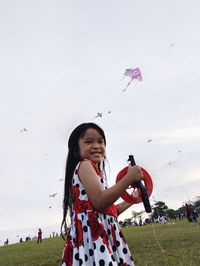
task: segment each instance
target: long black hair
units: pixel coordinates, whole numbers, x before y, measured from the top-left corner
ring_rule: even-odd
[[[105,145],[106,145],[106,138],[103,129],[98,126],[97,124],[93,123],[82,123],[74,129],[69,138],[68,143],[68,154],[66,163],[65,176],[64,194],[63,205],[63,220],[61,226],[61,235],[62,233],[62,229],[64,225],[64,229],[65,233],[67,230],[66,217],[69,210],[69,212],[70,218],[72,214],[72,202],[71,191],[73,174],[77,164],[81,161],[79,146],[79,139],[84,136],[86,130],[91,128],[97,130],[102,137],[103,137]],[[105,163],[103,160],[103,170],[105,170]],[[100,163],[98,167],[100,168]]]

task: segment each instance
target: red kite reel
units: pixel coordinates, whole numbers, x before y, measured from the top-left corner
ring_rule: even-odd
[[[129,203],[133,204],[137,204],[141,202],[143,202],[146,212],[151,212],[151,207],[149,202],[149,198],[152,193],[153,187],[153,183],[151,177],[148,173],[144,168],[140,167],[142,171],[143,176],[142,183],[141,181],[133,184],[130,188],[133,188],[134,192],[136,191],[137,192],[137,196],[130,194],[127,191],[122,194],[121,197],[123,200]],[[128,167],[125,167],[119,172],[116,178],[116,182],[117,182],[123,178],[126,174],[128,169]],[[131,155],[129,157],[130,162],[131,160],[131,165],[135,165],[134,157]],[[144,182],[144,186],[143,184]]]

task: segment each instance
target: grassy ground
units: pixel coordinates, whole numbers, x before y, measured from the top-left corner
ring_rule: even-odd
[[[181,221],[174,224],[156,224],[155,227],[156,235],[161,246],[164,251],[164,253],[157,244],[153,232],[152,225],[140,227],[132,227],[124,228],[123,231],[134,259],[136,266],[200,266],[200,226],[188,223],[187,221]],[[42,244],[38,244],[34,241],[23,243],[15,244],[3,247],[0,247],[0,266],[60,266],[62,251],[64,243],[60,237],[53,238],[44,240]]]

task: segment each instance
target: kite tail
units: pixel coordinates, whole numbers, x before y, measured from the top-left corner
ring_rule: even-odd
[[[130,85],[133,79],[131,79],[131,81],[129,81],[127,85],[123,91],[123,92],[126,91],[127,87]]]

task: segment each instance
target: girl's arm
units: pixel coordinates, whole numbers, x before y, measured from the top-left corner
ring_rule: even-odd
[[[89,199],[94,207],[98,210],[100,211],[106,208],[115,202],[128,187],[129,185],[141,180],[142,178],[142,174],[141,169],[137,166],[131,166],[129,165],[127,174],[118,182],[107,190],[103,190],[102,185],[101,187],[100,179],[96,172],[94,168],[89,161],[84,161],[80,164],[79,171],[79,176],[85,189]]]
[[[116,205],[118,215],[119,215],[129,208],[131,205],[132,207],[132,204],[125,201],[122,202]]]
[[[126,210],[134,204],[130,203],[129,203],[125,201],[122,202],[116,205],[117,210],[118,214],[119,215],[125,211]],[[135,189],[131,195],[134,197],[137,197],[138,195],[138,191],[136,190]]]

